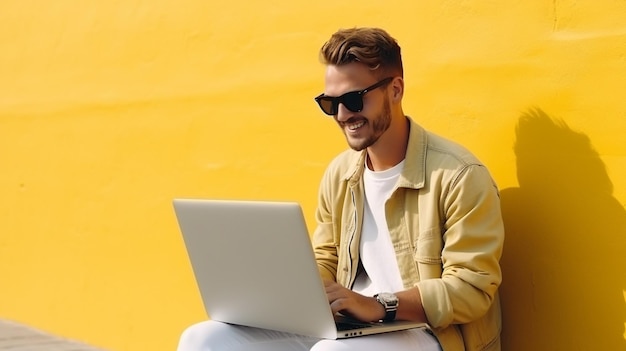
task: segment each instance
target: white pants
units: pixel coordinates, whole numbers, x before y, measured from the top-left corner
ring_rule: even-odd
[[[406,351],[441,351],[440,346],[436,338],[424,330],[416,329],[338,340],[328,340],[302,336],[288,333],[248,327],[236,326],[214,321],[206,321],[191,326],[182,333],[177,351],[319,351],[378,351],[383,350]]]

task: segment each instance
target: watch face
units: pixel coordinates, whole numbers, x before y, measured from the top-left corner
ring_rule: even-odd
[[[380,293],[374,296],[378,302],[382,304],[385,309],[385,317],[381,320],[384,322],[392,321],[395,319],[399,301],[396,295],[391,293]]]
[[[379,299],[389,306],[393,306],[397,304],[398,303],[398,299],[397,298],[394,294],[390,293],[381,293],[377,295]]]

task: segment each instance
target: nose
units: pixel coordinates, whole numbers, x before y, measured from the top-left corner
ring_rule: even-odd
[[[334,118],[339,122],[345,122],[351,118],[354,113],[345,107],[343,103],[339,103],[337,107],[337,114]]]

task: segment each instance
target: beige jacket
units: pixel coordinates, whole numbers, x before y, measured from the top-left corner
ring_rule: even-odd
[[[410,119],[410,133],[404,168],[394,191],[385,205],[387,222],[405,288],[419,287],[426,316],[444,351],[500,350],[501,316],[497,290],[502,278],[499,263],[504,237],[498,190],[486,167],[463,147],[426,131]],[[363,173],[366,153],[347,150],[331,162],[322,179],[316,216],[317,225],[312,242],[322,278],[335,280],[346,287],[352,287],[356,277],[359,260],[359,245],[364,207]]]

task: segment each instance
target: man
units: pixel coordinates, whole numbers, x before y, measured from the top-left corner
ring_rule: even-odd
[[[228,326],[215,322],[204,322],[190,328],[181,337],[179,351],[200,350],[282,350],[379,350],[384,348],[398,350],[500,350],[500,310],[497,292],[501,279],[499,263],[504,237],[498,191],[486,168],[464,148],[426,131],[404,114],[401,103],[404,93],[403,69],[400,48],[395,40],[383,30],[375,28],[358,28],[337,31],[321,49],[321,57],[326,66],[325,91],[315,99],[323,112],[333,117],[345,136],[350,148],[332,161],[321,182],[316,217],[318,225],[312,238],[320,275],[324,280],[331,309],[364,321],[393,320],[412,320],[430,323],[434,335],[419,329],[341,340],[321,340],[251,328]]]

